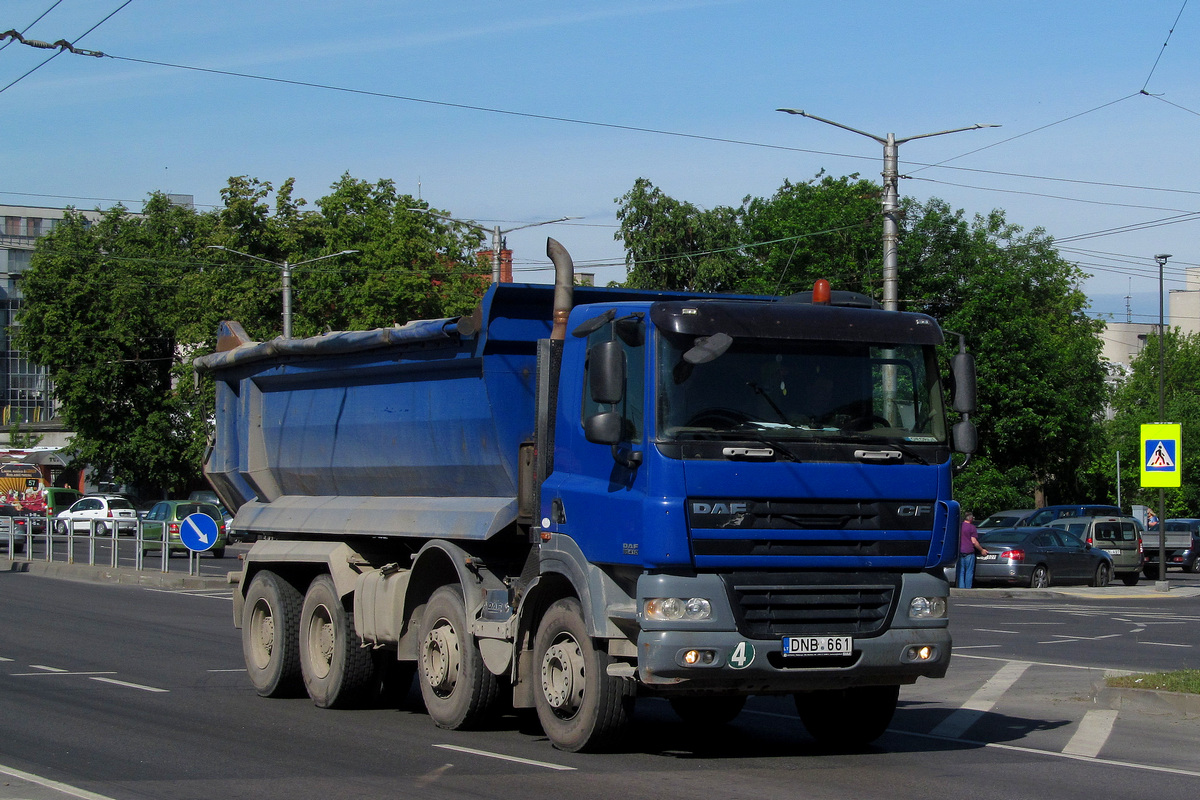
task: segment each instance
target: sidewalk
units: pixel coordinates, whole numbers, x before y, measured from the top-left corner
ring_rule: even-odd
[[[218,577],[189,575],[184,572],[172,572],[164,573],[158,570],[136,570],[128,568],[58,562],[32,561],[20,559],[13,560],[5,556],[0,558],[0,572],[18,572],[60,579],[87,582],[126,584],[175,589],[208,589],[219,588],[237,583],[241,571],[234,571]]]

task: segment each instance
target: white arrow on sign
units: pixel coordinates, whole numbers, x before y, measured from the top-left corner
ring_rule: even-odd
[[[204,544],[209,544],[209,538],[194,522],[189,519],[185,519],[184,524],[188,527],[190,532],[194,532],[199,540]]]

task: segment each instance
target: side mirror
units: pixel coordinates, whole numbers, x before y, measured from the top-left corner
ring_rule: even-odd
[[[623,420],[620,414],[615,411],[599,412],[584,419],[584,431],[587,441],[598,444],[616,445],[620,442],[623,426]]]
[[[954,425],[952,429],[952,444],[954,451],[969,455],[976,451],[978,443],[978,434],[974,423],[969,420],[962,420]]]
[[[951,368],[954,379],[954,395],[952,407],[954,411],[961,413],[974,413],[976,409],[976,372],[974,358],[970,353],[960,351],[951,358]]]
[[[626,375],[624,354],[618,341],[610,340],[589,348],[588,356],[589,389],[591,398],[594,402],[612,404],[621,402],[624,395]]]

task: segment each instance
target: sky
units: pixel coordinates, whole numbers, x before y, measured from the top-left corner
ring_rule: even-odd
[[[0,29],[47,42],[63,40],[100,57],[0,41],[0,204],[108,209],[118,201],[135,211],[152,191],[193,195],[200,210],[218,205],[229,176],[248,175],[277,185],[294,177],[297,196],[315,201],[343,174],[371,182],[383,179],[455,217],[506,230],[518,281],[553,282],[544,239],[552,234],[599,283],[624,279],[624,251],[615,237],[618,199],[642,176],[670,196],[702,207],[731,206],[824,173],[880,180],[883,148],[870,138],[775,109],[796,107],[876,136],[907,137],[981,124],[1002,126],[912,140],[899,146],[902,197],[939,198],[970,217],[1003,208],[1009,223],[1045,230],[1089,276],[1083,284],[1095,314],[1121,321],[1147,322],[1158,322],[1158,253],[1171,254],[1164,273],[1166,290],[1185,288],[1185,268],[1200,265],[1196,241],[1200,226],[1200,0],[1078,3],[1059,0],[915,0],[902,4],[848,0],[594,0],[588,4],[514,0],[229,2],[225,0],[6,0],[0,7]],[[568,222],[523,227],[568,216]]]

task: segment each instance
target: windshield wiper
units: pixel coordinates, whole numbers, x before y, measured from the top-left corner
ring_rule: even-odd
[[[881,450],[886,449],[896,450],[923,465],[930,465],[929,461],[906,443],[853,431],[841,430],[829,440],[836,441],[846,441],[872,444],[878,446]]]

